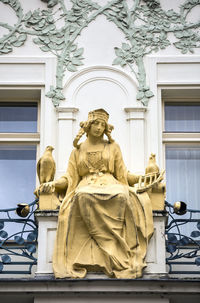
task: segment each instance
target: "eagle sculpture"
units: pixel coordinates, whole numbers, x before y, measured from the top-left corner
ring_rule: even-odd
[[[145,174],[157,173],[158,175],[159,171],[159,168],[157,164],[156,163],[156,155],[152,153],[151,154],[149,158],[148,165],[145,170]]]
[[[55,149],[51,146],[47,146],[42,157],[39,160],[37,164],[37,172],[40,183],[40,184],[52,181],[54,180],[55,173],[56,167],[55,162],[52,155],[52,151]]]

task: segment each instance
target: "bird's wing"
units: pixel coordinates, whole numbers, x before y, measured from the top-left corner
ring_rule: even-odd
[[[37,174],[40,182],[40,167],[41,157],[37,163]]]
[[[53,181],[55,175],[56,169],[55,161],[53,159],[52,166],[52,171],[51,176]]]

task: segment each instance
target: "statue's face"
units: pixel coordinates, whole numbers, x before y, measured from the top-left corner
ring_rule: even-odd
[[[104,120],[98,119],[94,121],[91,125],[89,132],[89,134],[95,137],[101,137],[103,134],[105,130],[106,125]]]

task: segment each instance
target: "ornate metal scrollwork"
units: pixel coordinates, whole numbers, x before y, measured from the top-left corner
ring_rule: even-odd
[[[0,212],[1,217],[0,218],[0,274],[31,274],[32,267],[37,264],[37,259],[35,255],[36,251],[37,239],[37,225],[33,217],[34,212],[37,207],[38,198],[36,200],[29,204],[24,205],[20,204],[15,208],[5,209],[1,209]],[[19,213],[22,218],[17,217],[15,213]],[[28,209],[30,210],[28,213]]]
[[[171,205],[170,203],[166,202],[166,205],[169,209],[169,213],[170,219],[168,224],[166,227],[166,248],[168,255],[166,261],[169,267],[169,274],[200,274],[200,270],[195,266],[200,266],[200,218],[194,218],[194,214],[200,214],[200,210],[187,209],[187,217],[179,218],[174,216],[174,207],[176,212],[176,206]],[[196,230],[190,231],[190,235],[185,233],[180,227],[188,225],[192,226],[191,225],[196,223]],[[184,213],[179,213],[179,215],[185,214]]]

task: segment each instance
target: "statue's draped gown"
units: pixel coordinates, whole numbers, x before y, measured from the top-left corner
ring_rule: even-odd
[[[60,209],[58,221],[58,226],[53,259],[53,265],[54,273],[56,278],[83,278],[89,272],[103,272],[110,277],[117,278],[134,278],[142,276],[142,270],[146,265],[144,259],[146,255],[147,245],[150,238],[153,232],[153,223],[151,203],[147,193],[136,195],[134,188],[128,187],[127,175],[127,171],[123,161],[119,146],[115,143],[108,144],[105,140],[104,149],[90,152],[84,147],[84,143],[77,149],[73,150],[70,157],[67,171],[64,176],[68,181],[68,188]]]

